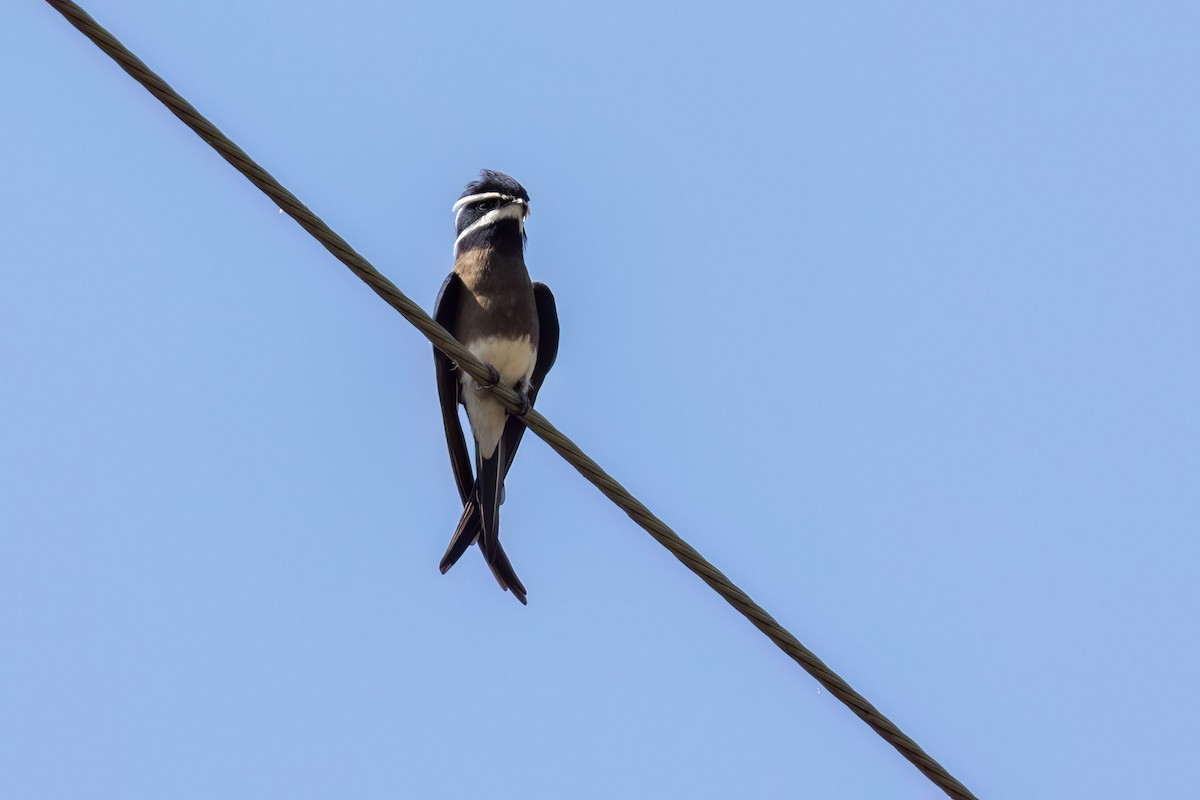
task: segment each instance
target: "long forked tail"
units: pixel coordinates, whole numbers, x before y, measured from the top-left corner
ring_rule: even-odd
[[[488,560],[488,564],[494,576],[502,588],[512,591],[514,595],[523,605],[527,605],[526,590],[516,573],[502,547],[497,543],[495,551]]]
[[[478,542],[491,571],[503,590],[511,590],[522,604],[527,604],[526,590],[512,566],[499,541],[498,532],[499,505],[502,497],[502,480],[499,475],[502,459],[499,446],[492,458],[479,460],[479,479],[466,503],[458,525],[448,547],[439,564],[439,569],[443,574],[451,568],[472,544]]]
[[[478,459],[476,491],[481,529],[478,540],[486,561],[501,587],[507,590],[511,589],[520,602],[527,604],[525,589],[516,574],[499,541],[499,509],[502,499],[502,489],[506,464],[503,439],[500,439],[491,457]]]
[[[465,505],[459,522],[446,551],[441,560],[439,566],[440,571],[444,574],[457,562],[470,546],[476,542],[480,532],[480,519],[477,500],[478,494],[477,487],[472,492]]]

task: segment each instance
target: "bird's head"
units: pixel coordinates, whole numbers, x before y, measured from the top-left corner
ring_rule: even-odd
[[[491,170],[483,170],[478,179],[468,184],[460,197],[453,206],[457,234],[456,247],[477,233],[512,228],[523,242],[525,237],[524,222],[530,213],[528,192],[514,179],[503,173]]]

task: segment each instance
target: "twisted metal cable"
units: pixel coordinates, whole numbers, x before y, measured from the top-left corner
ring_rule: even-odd
[[[947,794],[957,800],[977,800],[971,792],[740,589],[680,537],[535,409],[522,418],[525,424],[649,534],[737,610]],[[327,225],[74,2],[67,0],[46,1],[114,60],[223,157],[429,339],[432,344],[482,384],[490,383],[490,372],[470,352]],[[515,391],[498,384],[490,389],[510,412],[518,412],[522,406]]]

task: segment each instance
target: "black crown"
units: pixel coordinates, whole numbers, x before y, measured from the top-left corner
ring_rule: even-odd
[[[529,201],[529,195],[520,183],[505,173],[485,169],[480,172],[480,178],[467,185],[460,198],[487,192],[495,192],[519,198],[527,202]]]

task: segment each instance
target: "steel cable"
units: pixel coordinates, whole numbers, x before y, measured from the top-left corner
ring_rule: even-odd
[[[523,419],[526,425],[637,523],[840,700],[949,796],[961,800],[977,800],[969,790],[740,589],[680,537],[536,410],[531,409]],[[460,367],[484,384],[489,382],[489,372],[470,352],[318,217],[81,8],[69,0],[45,0],[122,67],[128,73],[317,240]],[[491,390],[510,412],[519,412],[521,405],[516,392],[498,384]]]

